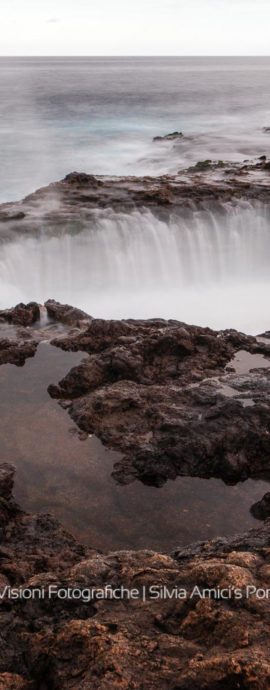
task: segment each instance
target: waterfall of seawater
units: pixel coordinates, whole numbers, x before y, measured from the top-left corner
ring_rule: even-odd
[[[268,302],[270,251],[270,214],[268,206],[240,204],[236,206],[225,206],[218,211],[193,211],[182,217],[171,214],[168,222],[158,219],[150,212],[114,213],[110,210],[98,212],[94,220],[80,233],[48,237],[44,230],[39,237],[25,238],[2,245],[0,263],[0,307],[10,306],[20,301],[36,300],[42,302],[50,297],[79,306],[95,316],[108,318],[131,317],[149,318],[159,316],[220,328],[232,327],[249,332],[256,333],[270,328],[270,313],[268,316]]]

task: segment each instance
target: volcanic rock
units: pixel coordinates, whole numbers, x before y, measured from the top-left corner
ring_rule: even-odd
[[[174,479],[179,475],[210,477],[220,477],[229,484],[268,472],[270,459],[269,423],[270,415],[270,369],[257,370],[255,365],[246,375],[238,375],[231,364],[229,374],[225,370],[236,351],[243,350],[252,354],[260,352],[270,356],[270,346],[235,331],[214,331],[177,322],[154,319],[147,321],[108,321],[93,319],[86,329],[76,334],[52,341],[55,345],[65,350],[79,350],[88,354],[80,365],[72,369],[60,383],[49,387],[51,396],[67,402],[70,414],[81,430],[87,433],[95,433],[105,444],[125,454],[113,473],[119,482],[126,483],[137,478],[147,484],[161,486],[168,478]]]
[[[182,134],[184,133],[176,131],[163,136],[157,136],[153,138],[153,141],[174,140],[182,139],[184,135]]]
[[[0,333],[0,364],[14,364],[18,366],[23,366],[27,358],[34,356],[37,348],[37,343],[35,340],[15,339],[10,340],[6,338],[1,338],[1,330]]]
[[[67,232],[81,232],[91,220],[98,221],[100,210],[105,209],[123,213],[138,209],[144,212],[147,208],[158,217],[167,221],[171,213],[190,213],[195,207],[201,210],[214,208],[222,213],[222,204],[229,202],[233,204],[239,200],[269,203],[269,188],[268,161],[256,159],[243,163],[233,163],[226,161],[200,161],[189,169],[182,169],[176,174],[166,174],[159,177],[115,177],[99,176],[73,171],[62,180],[51,184],[26,197],[23,201],[0,205],[0,232],[2,239],[13,239],[16,234],[20,237],[32,236],[39,237],[42,228],[46,227],[47,236],[55,236],[62,228]],[[168,136],[181,139],[180,132]]]
[[[92,317],[91,317],[85,312],[79,309],[72,307],[69,305],[63,305],[56,301],[51,299],[44,304],[47,310],[48,316],[54,320],[76,327],[81,325],[81,323],[89,323]]]
[[[13,469],[5,466],[1,468],[0,497],[6,504],[6,519],[0,546],[0,587],[2,595],[0,610],[1,638],[0,669],[0,688],[7,690],[74,690],[80,688],[87,690],[171,690],[237,688],[248,690],[268,690],[270,681],[269,625],[269,603],[266,598],[258,598],[254,591],[266,591],[270,573],[270,551],[269,522],[261,528],[230,540],[218,539],[176,550],[171,556],[151,551],[123,551],[104,554],[82,547],[49,515],[26,515],[14,504],[10,492]],[[124,596],[120,599],[92,597],[88,602],[78,599],[78,591],[104,590],[107,584],[117,592],[120,587],[138,592],[138,596],[131,600]],[[44,592],[43,597],[11,599],[5,595],[5,588],[11,585],[24,591]],[[49,586],[77,592],[77,598],[48,597]],[[240,599],[234,595],[235,588],[240,592]],[[253,588],[253,594],[247,595],[248,588]]]
[[[251,506],[251,511],[252,515],[256,518],[260,520],[266,520],[269,516],[270,518],[270,492],[267,492],[260,501]]]
[[[31,302],[26,305],[22,303],[18,304],[14,308],[0,311],[0,322],[2,320],[15,325],[20,325],[26,327],[31,325],[37,322],[40,318],[40,310],[39,305],[35,302]]]

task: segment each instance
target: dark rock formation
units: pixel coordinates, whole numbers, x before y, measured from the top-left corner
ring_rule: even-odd
[[[195,165],[189,168],[189,172],[195,172],[193,173],[203,172],[207,171],[212,170],[212,171],[225,168],[226,167],[224,161],[220,160],[214,163],[211,159],[207,159],[202,161],[198,161]],[[240,175],[241,170],[240,168],[239,173]],[[227,172],[231,172],[230,170]]]
[[[182,134],[184,133],[176,131],[174,132],[173,132],[163,136],[155,136],[153,139],[154,143],[156,141],[177,140],[182,139],[184,135]]]
[[[270,518],[270,493],[268,492],[267,492],[260,501],[254,504],[251,508],[251,512],[253,516],[257,519],[262,520],[266,520],[269,516]]]
[[[37,322],[40,318],[40,309],[39,305],[35,302],[31,302],[26,305],[22,303],[18,304],[14,308],[0,311],[0,322],[5,321],[11,324],[24,326],[25,327],[29,326]]]
[[[269,583],[270,561],[269,524],[229,541],[224,539],[194,545],[177,551],[171,556],[149,551],[126,551],[104,554],[80,546],[61,527],[59,523],[48,515],[26,515],[15,505],[11,495],[13,468],[4,465],[0,471],[1,544],[0,549],[0,588],[2,596],[0,608],[1,642],[0,667],[0,689],[5,690],[120,690],[218,690],[223,689],[268,690],[270,682],[269,625],[269,601],[248,590],[252,586],[266,592]],[[124,594],[122,599],[100,598],[92,590],[104,590],[107,584],[114,590],[120,587],[138,591],[138,597],[131,601]],[[24,592],[44,590],[44,597],[9,599],[4,590],[10,586]],[[70,588],[70,599],[48,596],[49,586]],[[76,587],[76,593],[84,591],[85,600],[72,597]],[[92,592],[87,604],[87,589]],[[152,592],[162,592],[159,598]]]
[[[269,160],[247,161],[243,164],[223,161],[200,161],[190,169],[180,170],[178,174],[166,174],[159,177],[106,177],[77,172],[73,172],[66,176],[64,180],[49,185],[28,196],[21,202],[0,205],[0,238],[9,240],[17,234],[26,236],[31,235],[39,236],[41,227],[46,227],[47,235],[54,235],[64,228],[66,232],[81,231],[89,221],[95,220],[99,209],[111,209],[118,212],[129,212],[135,209],[149,209],[158,216],[166,220],[171,213],[190,213],[195,207],[200,209],[211,208],[222,212],[222,202],[234,203],[241,199],[269,203]]]
[[[28,305],[20,304],[13,308],[0,311],[0,365],[8,363],[20,366],[24,365],[26,359],[35,355],[39,342],[45,339],[50,340],[59,335],[63,336],[70,333],[74,333],[74,329],[82,329],[87,327],[91,321],[91,317],[81,310],[67,305],[62,305],[53,300],[48,300],[45,308],[35,303],[29,303]],[[44,319],[44,323],[40,322],[41,311],[43,311],[45,317],[46,307],[47,311],[48,320]]]
[[[35,354],[37,346],[37,342],[33,340],[28,340],[20,339],[12,340],[5,338],[1,338],[1,330],[0,332],[0,364],[14,364],[18,366],[24,365],[25,361],[28,357],[33,357]]]
[[[174,479],[178,475],[197,475],[203,477],[220,477],[230,484],[269,471],[270,455],[269,425],[270,413],[270,369],[256,370],[256,359],[251,364],[249,372],[243,375],[235,374],[232,361],[227,374],[224,370],[237,350],[243,350],[255,354],[260,352],[270,356],[270,346],[235,331],[218,332],[172,321],[155,320],[143,321],[108,321],[93,319],[86,329],[77,334],[52,342],[65,350],[81,350],[89,355],[79,366],[72,369],[59,385],[49,387],[50,396],[69,401],[69,411],[73,419],[84,432],[97,434],[104,443],[124,453],[123,461],[115,468],[115,476],[122,484],[138,478],[145,483],[160,486],[169,478]]]
[[[85,323],[86,324],[90,322],[92,317],[91,317],[85,312],[79,309],[72,307],[69,305],[63,305],[50,298],[45,304],[47,311],[49,317],[55,320],[75,327]]]
[[[269,622],[270,520],[261,527],[231,539],[221,538],[176,549],[171,556],[146,550],[102,553],[77,543],[51,515],[26,515],[12,497],[14,467],[2,463],[0,470],[0,621],[1,630],[0,690],[194,690],[268,690],[270,683]],[[158,484],[180,473],[222,476],[231,481],[269,468],[269,430],[270,372],[253,366],[242,376],[234,371],[233,353],[243,350],[253,355],[270,353],[269,345],[235,331],[217,332],[172,321],[123,321],[85,320],[75,309],[70,324],[79,323],[79,329],[55,340],[54,344],[66,350],[81,350],[87,354],[83,363],[71,371],[57,389],[51,388],[51,393],[67,400],[72,415],[81,428],[95,431],[108,443],[123,450],[126,458],[116,472],[121,482],[137,476],[146,483]],[[121,587],[138,593],[132,601],[122,593],[122,598],[100,597],[96,590],[104,592],[106,587],[117,590]],[[72,315],[72,308],[51,302],[56,319]],[[49,586],[70,590],[69,598],[49,597]],[[18,599],[7,596],[9,587],[19,591]]]

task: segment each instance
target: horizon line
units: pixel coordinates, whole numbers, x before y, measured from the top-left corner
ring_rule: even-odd
[[[180,54],[152,54],[147,55],[139,54],[141,55],[133,54],[94,54],[90,55],[86,54],[61,54],[57,55],[53,54],[4,54],[0,54],[0,58],[29,58],[27,59],[36,58],[108,58],[112,59],[127,58],[136,58],[140,59],[151,58],[169,58],[167,59],[176,58],[270,58],[270,54]]]

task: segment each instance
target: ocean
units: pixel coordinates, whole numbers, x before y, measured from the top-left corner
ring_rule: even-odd
[[[270,58],[0,58],[0,200],[4,202],[18,199],[74,170],[107,175],[158,175],[168,172],[174,173],[200,160],[206,159],[235,161],[270,154],[270,133],[265,131],[270,125]],[[48,238],[44,226],[37,237],[21,237],[2,243],[0,257],[0,306],[4,308],[21,301],[54,299],[76,305],[96,317],[111,318],[171,318],[217,329],[231,327],[255,334],[269,329],[268,307],[270,244],[268,207],[242,204],[221,214],[197,213],[189,220],[172,217],[169,222],[156,219],[150,211],[118,214],[109,210],[101,214],[79,234],[68,232]],[[165,135],[177,129],[185,135],[175,146],[173,141],[153,141],[153,137]]]
[[[270,135],[265,133],[262,128],[270,126],[270,58],[158,58],[0,58],[0,147],[1,157],[0,180],[0,201],[19,199],[39,187],[61,178],[71,171],[76,170],[97,174],[122,175],[160,174],[174,171],[205,158],[236,160],[267,153],[270,148]],[[163,135],[175,130],[183,131],[185,138],[175,152],[171,143],[152,143],[153,136]]]

